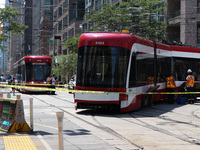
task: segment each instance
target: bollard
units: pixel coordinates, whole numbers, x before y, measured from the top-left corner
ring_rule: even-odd
[[[63,120],[64,112],[56,112],[58,121],[58,133],[59,139],[58,137],[59,143],[59,150],[64,150],[63,141]]]
[[[29,98],[30,106],[30,126],[32,132],[33,130],[33,98]]]
[[[11,94],[9,92],[7,95],[7,98],[11,98]]]

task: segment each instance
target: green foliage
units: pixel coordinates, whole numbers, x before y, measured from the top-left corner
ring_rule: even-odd
[[[76,74],[77,62],[77,54],[78,44],[80,36],[80,34],[77,34],[73,37],[68,39],[62,43],[65,47],[69,49],[70,53],[71,54],[60,56],[59,55],[59,59],[58,63],[53,66],[52,70],[57,76],[60,75],[62,79],[68,80],[67,79],[67,78],[75,74]]]
[[[166,24],[163,19],[164,17],[163,13],[166,6],[166,3],[159,0],[131,0],[128,2],[121,2],[119,6],[109,4],[105,4],[102,11],[100,11],[92,10],[91,14],[89,14],[85,15],[85,18],[90,19],[90,20],[94,25],[93,31],[120,31],[125,29],[130,31],[140,36],[151,39],[152,40],[156,40],[163,39],[165,35],[166,28]]]
[[[3,25],[3,23],[7,23],[9,25],[6,25],[6,26],[2,28],[2,32],[0,40],[0,44],[2,41],[6,41],[9,37],[10,36],[6,33],[9,32],[12,34],[24,34],[24,30],[28,28],[28,26],[25,26],[27,25],[17,23],[17,16],[20,15],[21,15],[17,8],[13,7],[10,7],[6,5],[5,8],[0,8],[0,21]],[[0,47],[2,50],[6,50],[6,48],[2,46],[0,46]]]
[[[70,50],[70,53],[74,52],[72,53],[77,53],[79,38],[80,38],[80,34],[77,34],[71,38],[68,39],[62,43],[60,43],[64,45],[64,46]]]
[[[52,73],[56,75],[57,77],[61,76],[62,79],[67,80],[68,77],[74,75],[76,73],[77,61],[77,53],[73,53],[66,55],[62,55],[53,57],[52,61],[53,59]]]
[[[123,9],[115,5],[105,4],[102,11],[98,11],[93,9],[91,13],[92,14],[87,14],[86,13],[85,18],[90,18],[90,22],[95,23],[95,25],[92,30],[97,31],[108,31],[106,30],[117,31],[115,30],[119,31],[123,29],[122,27],[130,24],[131,22],[131,17],[127,15],[129,12],[129,10],[127,9]]]

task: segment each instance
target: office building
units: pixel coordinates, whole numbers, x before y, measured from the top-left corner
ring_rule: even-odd
[[[166,3],[168,3],[167,11],[166,12],[166,16],[168,24],[166,35],[167,36],[167,40],[171,42],[174,41],[182,43],[182,44],[191,46],[196,47],[200,47],[200,0],[165,0]]]

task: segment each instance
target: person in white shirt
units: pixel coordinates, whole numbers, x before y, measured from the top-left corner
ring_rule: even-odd
[[[54,88],[55,89],[56,77],[57,76],[53,75],[52,80],[52,88]],[[55,93],[55,91],[53,91],[50,93],[54,95]]]

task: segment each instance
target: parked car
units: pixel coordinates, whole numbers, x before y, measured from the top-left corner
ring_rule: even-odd
[[[76,85],[76,75],[73,75],[70,80],[68,84],[68,89],[70,90],[74,90]],[[70,92],[68,93],[72,93],[74,92]]]

